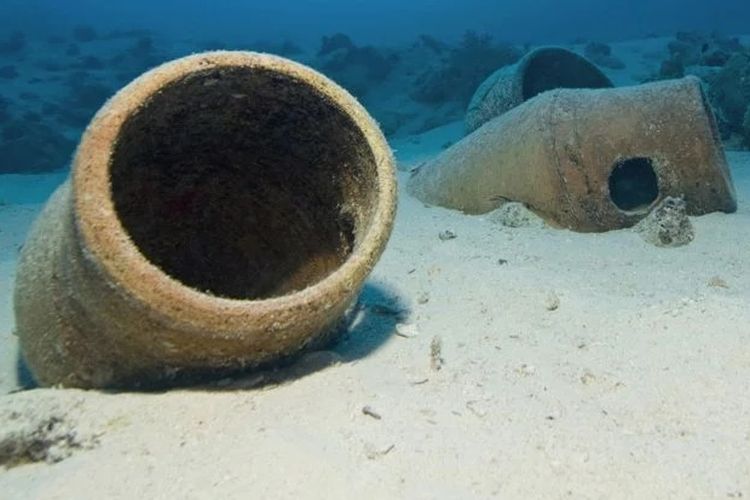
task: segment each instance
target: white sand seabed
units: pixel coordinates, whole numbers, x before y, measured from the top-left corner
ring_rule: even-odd
[[[24,391],[0,397],[0,412],[6,425],[55,419],[71,429],[61,446],[73,447],[71,457],[54,464],[41,462],[0,470],[0,497],[5,498],[437,498],[727,498],[750,494],[750,307],[750,207],[750,153],[729,153],[739,198],[739,212],[693,218],[697,238],[685,247],[660,250],[629,230],[587,235],[546,228],[507,228],[484,216],[469,216],[439,208],[427,208],[403,191],[408,173],[400,172],[401,196],[394,235],[363,293],[364,313],[352,333],[328,352],[307,356],[295,367],[279,373],[255,374],[209,387],[144,394],[52,389]],[[59,176],[0,176],[0,307],[0,388],[4,394],[17,388],[17,348],[10,305],[17,249],[44,196],[61,180]],[[457,124],[393,144],[406,170],[461,132]],[[440,338],[443,364],[439,371],[431,366],[431,343]],[[419,335],[406,338],[394,334],[396,321],[412,325]],[[402,318],[382,314],[382,307],[407,310]],[[444,242],[437,235],[448,228],[458,237]],[[363,414],[365,405],[382,418]],[[24,188],[37,190],[14,199]]]

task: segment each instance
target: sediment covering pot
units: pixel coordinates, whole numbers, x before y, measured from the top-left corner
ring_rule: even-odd
[[[52,196],[31,231],[20,258],[15,293],[16,328],[25,360],[40,384],[91,387],[130,386],[169,380],[176,376],[220,372],[271,362],[328,338],[338,328],[389,238],[393,221],[396,197],[393,156],[375,122],[347,92],[312,69],[279,57],[247,52],[210,52],[191,56],[162,65],[138,78],[113,97],[95,116],[80,142],[68,181]]]

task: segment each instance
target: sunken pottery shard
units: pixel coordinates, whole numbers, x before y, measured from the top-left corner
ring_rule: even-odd
[[[409,192],[424,202],[475,214],[488,212],[508,201],[519,201],[553,224],[579,231],[601,231],[632,226],[646,215],[652,207],[667,196],[683,197],[688,215],[697,215],[715,211],[733,212],[737,209],[734,188],[712,114],[697,78],[688,78],[618,89],[558,89],[544,93],[489,122],[413,172],[408,186]]]
[[[95,117],[80,142],[69,180],[54,194],[36,222],[21,256],[15,293],[17,331],[25,359],[40,384],[88,387],[129,386],[168,380],[176,374],[212,373],[265,364],[327,338],[336,329],[384,248],[392,227],[396,197],[393,156],[375,122],[347,92],[315,71],[282,58],[247,52],[211,52],[182,58],[149,71],[119,92]]]
[[[609,88],[614,86],[609,78],[595,65],[585,58],[567,49],[556,47],[543,47],[531,51],[515,64],[501,68],[488,77],[476,90],[467,109],[465,120],[466,133],[472,132],[491,119],[499,116],[522,103],[545,91],[561,88]]]

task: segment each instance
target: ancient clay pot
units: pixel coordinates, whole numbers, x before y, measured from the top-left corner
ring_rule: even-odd
[[[668,196],[684,198],[688,215],[699,215],[714,211],[732,212],[736,210],[735,193],[713,114],[696,77],[614,89],[559,89],[543,93],[489,122],[443,152],[434,160],[415,169],[408,185],[409,192],[424,202],[475,214],[488,212],[508,201],[522,202],[553,225],[580,231],[602,231],[632,226],[641,219],[660,201]]]
[[[217,373],[269,363],[323,341],[335,332],[385,246],[392,228],[396,199],[393,155],[375,122],[350,94],[317,72],[281,57],[245,52],[209,52],[169,62],[141,76],[118,93],[98,112],[83,136],[74,159],[70,179],[52,196],[33,228],[21,256],[15,293],[16,327],[25,360],[40,384],[88,387],[129,386],[154,383],[192,374]]]
[[[614,86],[609,78],[595,65],[585,58],[567,49],[556,47],[543,47],[531,51],[515,64],[501,68],[488,77],[476,90],[467,109],[465,117],[465,127],[467,135],[491,119],[502,114],[543,92],[558,88],[609,88]]]

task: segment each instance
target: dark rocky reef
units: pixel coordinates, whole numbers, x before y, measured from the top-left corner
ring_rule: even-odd
[[[168,58],[159,52],[153,39],[150,35],[143,35],[138,37],[122,51],[101,62],[106,67],[111,67],[115,68],[113,75],[115,80],[118,85],[124,85],[148,70],[162,63]]]
[[[717,72],[706,77],[709,98],[715,110],[720,131],[723,139],[727,139],[736,134],[739,138],[743,138],[744,146],[750,147],[750,50],[743,50],[732,55],[724,66]]]
[[[670,58],[663,61],[660,65],[659,72],[652,80],[675,79],[685,77],[685,67],[681,60],[676,58]]]
[[[9,107],[9,102],[5,97],[0,96],[0,125],[10,118]]]
[[[742,128],[740,133],[740,137],[744,146],[750,149],[750,107],[748,107],[746,111],[743,119]]]
[[[114,30],[100,36],[99,39],[104,40],[116,40],[132,38],[141,38],[146,36],[150,36],[150,31],[145,29],[131,29],[127,30]]]
[[[45,40],[48,45],[57,46],[64,44],[66,42],[65,37],[58,35],[50,35]]]
[[[31,119],[17,119],[3,120],[0,130],[0,174],[11,173],[37,173],[56,170],[62,168],[68,164],[76,143],[52,128],[41,123],[32,114]]]
[[[440,65],[425,71],[416,78],[411,96],[415,101],[432,104],[458,100],[465,108],[478,85],[492,73],[501,67],[514,63],[522,56],[522,52],[512,45],[495,43],[490,35],[467,31],[458,47],[444,48],[433,39],[422,37],[421,42],[434,51],[445,54]]]
[[[128,52],[131,56],[139,59],[143,59],[148,58],[153,56],[155,52],[155,48],[153,39],[149,36],[143,36],[136,39],[134,43],[129,47]]]
[[[86,71],[78,71],[70,75],[65,83],[69,91],[57,108],[57,119],[59,123],[73,128],[82,129],[86,126],[95,113],[114,92],[112,88],[91,77]]]
[[[101,70],[105,68],[103,61],[99,57],[89,55],[81,57],[71,66],[76,69],[87,70]]]
[[[371,46],[357,47],[347,35],[339,33],[331,36],[322,38],[316,66],[329,77],[343,86],[358,98],[364,97],[372,87],[386,79],[398,61],[398,56],[393,53],[389,53]]]
[[[584,48],[584,56],[596,65],[611,69],[625,69],[625,63],[613,54],[611,48],[608,44],[597,42],[588,42]]]
[[[685,67],[694,65],[720,67],[727,62],[732,53],[742,50],[742,46],[737,38],[729,38],[716,33],[706,34],[698,32],[678,32],[673,40],[668,43],[670,58],[680,61]]]
[[[91,26],[78,26],[67,37],[49,36],[36,40],[28,39],[20,32],[8,36],[0,35],[0,51],[3,59],[21,61],[28,55],[30,60],[27,64],[4,62],[0,65],[0,80],[23,79],[28,88],[8,87],[0,101],[0,173],[36,173],[60,169],[68,164],[75,148],[76,140],[95,113],[118,88],[163,60],[150,37],[142,32],[122,34],[121,42],[110,42],[106,52],[99,45],[103,39]],[[34,42],[42,43],[46,54],[37,61],[26,45]]]
[[[26,36],[21,32],[17,31],[12,33],[6,38],[4,40],[0,40],[0,54],[9,55],[17,54],[21,52],[25,49],[27,43]]]
[[[294,58],[294,56],[304,53],[303,49],[293,41],[285,40],[279,43],[263,40],[259,40],[251,44],[252,50],[267,53],[279,55],[286,57]]]
[[[317,55],[321,57],[340,50],[348,51],[355,50],[356,47],[348,35],[341,33],[337,33],[333,35],[321,37],[321,46]]]
[[[441,41],[432,36],[425,34],[419,36],[417,44],[425,47],[431,50],[436,54],[440,55],[445,53],[449,48],[448,44]]]
[[[716,116],[721,139],[734,147],[750,147],[750,48],[744,47],[736,37],[726,37],[716,33],[680,32],[667,44],[668,57],[661,62],[658,73],[648,77],[643,81],[650,81],[679,78],[689,74],[699,76],[704,82],[709,101]]]
[[[18,93],[18,95],[19,99],[25,101],[35,101],[39,100],[39,95],[33,92],[25,91]]]
[[[741,52],[745,50],[737,37],[725,37],[717,33],[708,34],[697,32],[678,32],[675,36],[667,45],[668,57],[662,61],[658,73],[648,77],[643,81],[652,81],[666,79],[679,78],[688,74],[697,74],[702,77],[724,66],[734,53]]]
[[[65,53],[66,55],[71,57],[78,56],[81,52],[79,46],[74,43],[70,43],[66,49]]]
[[[0,67],[0,79],[10,80],[18,77],[19,73],[14,65],[6,65]]]
[[[84,43],[91,42],[98,39],[98,35],[96,31],[92,26],[86,25],[80,25],[73,28],[72,35],[74,40]]]

